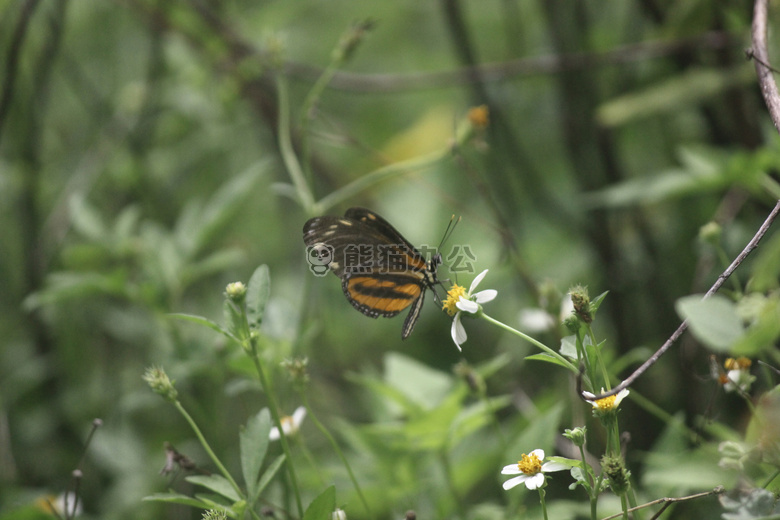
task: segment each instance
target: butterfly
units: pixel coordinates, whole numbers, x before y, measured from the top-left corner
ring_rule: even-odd
[[[437,268],[442,262],[441,255],[437,253],[429,261],[386,220],[371,210],[354,207],[347,210],[344,217],[324,216],[308,219],[303,228],[303,239],[307,247],[308,260],[313,272],[321,275],[330,270],[341,279],[343,291],[348,301],[360,312],[373,318],[395,316],[405,309],[411,307],[402,327],[402,339],[406,339],[411,333],[419,317],[423,303],[426,289],[431,289],[436,296]]]

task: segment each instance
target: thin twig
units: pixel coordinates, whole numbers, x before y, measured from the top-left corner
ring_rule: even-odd
[[[725,282],[757,246],[780,212],[780,201],[778,201],[769,215],[748,244],[721,275],[703,297],[704,300],[716,293]],[[618,385],[608,392],[595,396],[579,394],[585,400],[597,400],[614,395],[632,384],[671,347],[687,328],[688,324],[686,319],[681,324],[659,349],[627,378]]]
[[[767,0],[756,0],[754,7],[754,15],[752,25],[752,46],[751,53],[753,57],[761,91],[775,127],[780,131],[780,96],[778,92],[776,83],[772,74],[767,48]]]
[[[377,92],[394,92],[468,85],[478,79],[486,83],[508,80],[512,78],[554,74],[567,71],[638,62],[674,55],[696,49],[716,50],[734,45],[737,41],[727,33],[714,31],[696,37],[672,41],[648,41],[626,45],[602,52],[584,52],[536,56],[498,63],[482,63],[450,70],[434,72],[417,72],[401,74],[369,74],[338,71],[328,85],[328,89],[368,93]],[[284,66],[284,73],[292,78],[314,81],[322,73],[322,69],[301,63],[287,62]]]
[[[671,503],[682,502],[695,499],[702,498],[713,495],[719,495],[725,492],[725,488],[722,486],[717,486],[717,487],[709,491],[682,497],[663,497],[629,509],[626,511],[629,513],[658,504],[665,503],[662,509],[659,513],[666,509]],[[603,518],[602,520],[609,520],[623,516],[623,512]],[[653,518],[658,518],[658,513],[652,517]]]

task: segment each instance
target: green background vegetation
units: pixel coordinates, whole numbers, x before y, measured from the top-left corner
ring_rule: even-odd
[[[324,210],[338,215],[351,206],[368,206],[387,218],[414,244],[437,245],[452,214],[463,217],[448,245],[468,245],[475,255],[474,273],[491,269],[482,286],[500,290],[490,315],[518,328],[520,310],[547,306],[557,315],[556,293],[582,282],[594,295],[610,291],[594,323],[616,381],[655,350],[679,324],[675,300],[705,290],[754,233],[779,196],[772,177],[780,164],[780,143],[763,104],[752,63],[745,60],[752,11],[750,2],[493,0],[84,1],[0,2],[0,517],[69,486],[93,418],[104,421],[86,455],[82,488],[87,518],[201,518],[195,510],[140,500],[166,488],[192,494],[191,484],[159,475],[167,440],[202,465],[209,464],[186,423],[141,380],[145,366],[162,365],[176,381],[181,399],[228,466],[238,471],[238,427],[265,405],[248,361],[218,334],[168,316],[181,311],[221,320],[223,290],[229,282],[248,279],[259,264],[270,266],[271,295],[263,325],[266,358],[285,413],[301,404],[277,364],[290,356],[309,356],[311,404],[348,453],[378,518],[398,518],[411,508],[423,518],[503,518],[516,508],[538,508],[535,493],[501,491],[499,469],[537,446],[554,454],[563,429],[589,423],[596,456],[604,444],[568,374],[551,365],[523,359],[536,349],[483,322],[466,321],[469,338],[461,355],[450,340],[450,321],[429,299],[411,339],[400,341],[402,318],[370,320],[351,309],[334,277],[314,278],[308,269],[300,230],[314,208],[301,203],[280,150],[280,109],[290,110],[291,136],[316,201],[380,168],[442,151],[442,159],[420,168],[404,168]],[[687,334],[632,390],[669,415],[654,413],[628,399],[621,413],[621,428],[631,433],[627,460],[645,500],[705,490],[730,479],[713,478],[717,442],[745,430],[745,402],[720,390],[710,376],[709,351]],[[341,465],[316,429],[304,425],[307,450],[296,459],[307,504],[333,481],[350,518],[366,518]],[[454,415],[474,403],[451,369],[461,359],[488,372],[487,395],[505,400],[496,413],[505,440],[489,424],[453,427]],[[305,114],[306,97],[356,20],[375,21]],[[563,518],[573,518],[585,495],[567,490],[568,476],[557,474],[547,498]],[[471,106],[490,108],[490,125],[450,151]],[[777,240],[769,233],[759,292],[776,288]],[[714,498],[677,508],[670,518],[715,518],[721,509]],[[419,408],[400,410],[370,383],[382,380],[402,389]],[[714,220],[723,227],[718,248],[698,240],[700,227]],[[738,293],[754,273],[749,261],[730,288]],[[538,333],[539,339],[556,348],[562,332]],[[442,453],[451,455],[451,480],[442,475]],[[401,418],[416,419],[414,433],[397,425]],[[715,434],[701,425],[714,421],[727,433]],[[283,503],[278,481],[268,500]],[[474,274],[457,273],[467,287]]]

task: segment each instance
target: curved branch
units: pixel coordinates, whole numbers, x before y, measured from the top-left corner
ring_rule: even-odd
[[[768,0],[756,0],[754,7],[754,15],[752,25],[752,47],[751,51],[754,58],[755,66],[761,91],[776,129],[780,130],[780,97],[769,61],[767,46],[767,20]]]

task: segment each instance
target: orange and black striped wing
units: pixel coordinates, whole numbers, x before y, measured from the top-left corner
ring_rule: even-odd
[[[397,272],[399,273],[357,274],[345,277],[342,281],[342,288],[347,298],[354,307],[365,315],[375,318],[379,316],[388,317],[393,317],[411,305],[411,308],[402,328],[402,339],[406,339],[411,333],[416,323],[423,305],[427,284],[423,275],[417,272]]]
[[[408,307],[423,295],[425,288],[423,278],[400,272],[398,273],[363,273],[346,276],[342,281],[342,288],[350,303],[358,310],[367,316],[376,317],[393,317]]]

